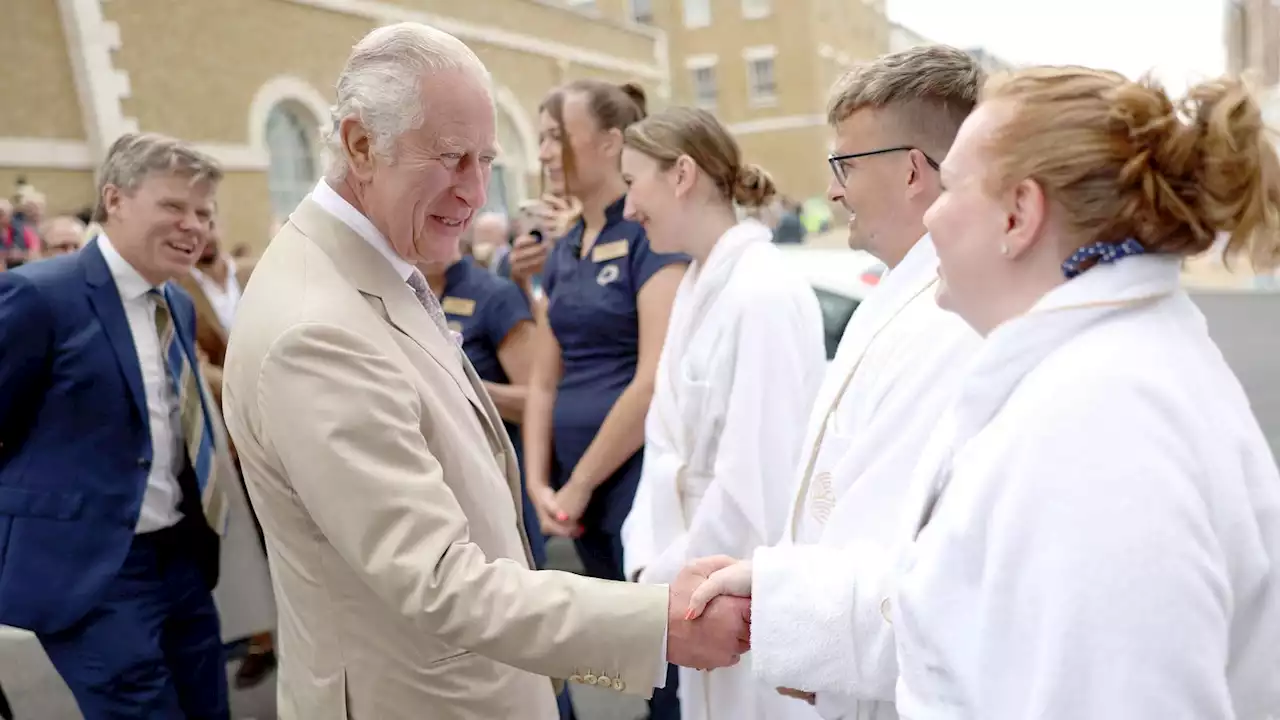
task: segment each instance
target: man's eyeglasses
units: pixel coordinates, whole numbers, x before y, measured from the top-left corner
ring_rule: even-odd
[[[843,187],[847,181],[845,161],[860,158],[890,153],[916,150],[922,154],[928,164],[936,171],[940,169],[939,163],[934,160],[924,151],[912,146],[898,146],[863,152],[829,156],[828,161],[832,171],[838,183]]]

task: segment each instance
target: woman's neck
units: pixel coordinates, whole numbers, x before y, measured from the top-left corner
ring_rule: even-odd
[[[701,268],[705,265],[707,259],[721,237],[738,223],[736,215],[731,207],[708,206],[695,213],[683,227],[685,252],[695,260]]]
[[[588,230],[598,231],[604,227],[606,220],[606,210],[627,192],[627,188],[620,175],[614,175],[597,187],[579,196],[583,209],[583,218]]]

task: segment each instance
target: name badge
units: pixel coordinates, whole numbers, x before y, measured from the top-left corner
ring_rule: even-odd
[[[471,317],[475,313],[475,300],[450,296],[446,296],[441,303],[443,311],[448,314]]]
[[[625,239],[595,246],[592,251],[592,261],[597,263],[624,257],[627,255],[629,248],[629,241]]]

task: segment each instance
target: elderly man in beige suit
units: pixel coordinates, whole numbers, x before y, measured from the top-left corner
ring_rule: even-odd
[[[339,80],[330,147],[334,165],[267,248],[242,299],[224,366],[224,400],[228,422],[265,535],[279,610],[279,713],[284,720],[464,720],[552,720],[558,716],[551,676],[645,696],[663,682],[665,661],[704,669],[733,664],[745,650],[749,632],[745,602],[732,597],[693,623],[684,617],[692,588],[727,559],[707,560],[686,570],[670,588],[606,582],[559,572],[532,571],[520,510],[518,469],[499,415],[446,325],[438,303],[413,265],[449,259],[472,216],[483,205],[495,149],[495,114],[487,71],[472,52],[453,37],[416,23],[378,28],[357,44]]]

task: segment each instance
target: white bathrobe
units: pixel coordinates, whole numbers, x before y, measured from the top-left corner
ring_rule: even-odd
[[[882,279],[881,284],[853,316],[815,404],[798,470],[799,480],[788,529],[781,546],[759,549],[754,555],[752,642],[755,668],[764,684],[817,692],[817,708],[825,720],[890,720],[896,717],[892,701],[897,674],[892,628],[881,614],[902,536],[902,519],[911,475],[931,434],[980,338],[959,318],[938,308],[935,298],[938,258],[927,235]]]
[[[720,554],[747,558],[755,548],[780,539],[804,427],[826,365],[821,311],[812,288],[788,269],[767,228],[752,219],[736,225],[718,240],[704,266],[694,262],[677,292],[646,425],[645,465],[632,509],[622,529],[626,574],[647,583],[670,583],[690,560]],[[817,717],[808,705],[754,682],[748,654],[738,666],[708,673],[681,668],[679,689],[684,720],[800,720]]]
[[[1045,296],[1029,313],[997,328],[985,342],[920,466],[907,535],[917,537],[902,558],[892,617],[899,657],[898,709],[912,720],[1269,720],[1280,716],[1280,473],[1239,383],[1208,336],[1203,316],[1179,286],[1179,259],[1149,255],[1094,267]]]

